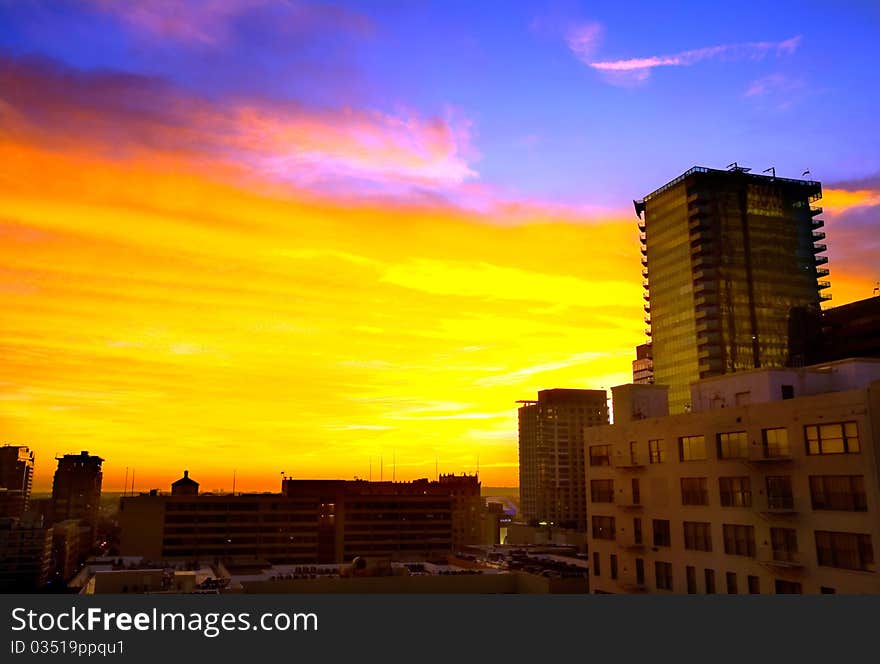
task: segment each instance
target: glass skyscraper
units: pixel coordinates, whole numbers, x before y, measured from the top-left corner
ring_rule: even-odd
[[[812,205],[822,197],[820,182],[751,174],[745,167],[722,170],[694,167],[634,204],[639,221],[645,294],[646,332],[652,339],[654,383],[669,386],[670,413],[689,409],[689,383],[702,378],[756,368],[785,366],[788,360],[790,316],[793,308],[818,310],[822,301],[831,297],[821,292],[828,287],[824,239],[820,209]]]

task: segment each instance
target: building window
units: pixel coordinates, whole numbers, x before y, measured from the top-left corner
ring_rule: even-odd
[[[610,445],[595,445],[589,447],[590,466],[610,466]]]
[[[659,561],[655,561],[655,569],[656,589],[673,591],[672,567],[671,563]]]
[[[684,543],[685,549],[691,550],[712,552],[711,525],[709,522],[694,522],[684,521]]]
[[[638,478],[632,478],[631,481],[632,505],[637,505],[641,504],[640,486],[640,482]]]
[[[745,431],[719,433],[717,436],[717,447],[718,457],[722,459],[741,458],[748,458],[748,439]]]
[[[759,576],[750,575],[747,577],[748,581],[748,590],[749,594],[760,594],[760,585]]]
[[[630,461],[631,465],[639,465],[638,452],[638,444],[634,441],[629,442],[629,447]]]
[[[670,521],[654,519],[653,522],[653,542],[654,546],[671,546],[671,540]]]
[[[637,517],[633,517],[633,522],[634,544],[642,544],[642,523],[641,518]]]
[[[727,594],[738,594],[737,579],[737,574],[734,572],[727,572],[726,576]]]
[[[645,574],[644,559],[640,558],[635,558],[636,570],[636,583],[641,586],[645,586]]]
[[[772,510],[776,509],[789,510],[793,509],[794,503],[790,476],[767,476],[766,481],[768,508]]]
[[[790,457],[790,449],[787,428],[769,428],[762,430],[762,442],[764,458]]]
[[[839,532],[815,531],[818,562],[819,565],[845,569],[862,570],[870,570],[874,564],[873,548],[870,535]]]
[[[715,573],[713,569],[704,569],[705,594],[713,594],[716,592],[715,579]]]
[[[802,594],[802,588],[801,583],[777,579],[775,581],[775,590],[776,594]]]
[[[750,487],[750,479],[747,475],[740,477],[723,477],[719,478],[719,484],[721,501],[721,505],[725,507],[750,507],[752,503],[752,499]]]
[[[797,534],[795,529],[785,528],[770,528],[773,560],[783,562],[789,562],[793,563],[798,562],[798,553]]]
[[[794,386],[792,385],[785,384],[781,386],[781,396],[783,400],[794,399]]]
[[[611,540],[615,540],[615,518],[610,516],[592,516],[592,535],[593,539]]]
[[[593,564],[592,575],[596,577],[600,577],[600,554],[597,552],[593,552]]]
[[[618,577],[618,560],[616,554],[610,554],[610,578],[615,581]]]
[[[686,566],[686,572],[687,594],[697,594],[696,579],[696,571],[695,567],[691,566]]]
[[[806,448],[809,455],[856,453],[860,452],[860,447],[857,423],[853,422],[838,423],[815,425],[809,425],[805,427]]]
[[[680,461],[706,460],[705,439],[703,435],[698,436],[687,436],[679,438],[679,457]]]
[[[836,589],[831,587],[821,586],[820,589],[820,594],[836,594]]]
[[[663,439],[654,439],[648,441],[649,449],[649,462],[652,464],[657,464],[664,463],[666,460],[665,444]]]
[[[724,550],[727,555],[738,555],[751,557],[755,557],[755,548],[754,527],[747,525],[723,524]]]
[[[592,502],[601,503],[612,503],[614,500],[614,483],[612,479],[604,479],[600,480],[591,480],[590,485],[591,498]]]
[[[831,475],[827,476],[809,476],[812,507],[815,510],[867,511],[866,497],[863,476],[857,475]]]
[[[681,486],[682,505],[708,505],[708,499],[707,478],[681,478],[680,482]]]

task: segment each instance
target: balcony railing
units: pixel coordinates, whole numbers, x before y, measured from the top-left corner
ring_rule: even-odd
[[[813,249],[813,253],[818,254],[827,251],[827,245],[820,243],[816,244],[814,244]]]
[[[818,281],[818,289],[821,290],[826,289],[831,287],[831,285],[830,281],[823,280],[819,280],[821,281]]]
[[[827,256],[815,256],[815,263],[817,266],[827,264],[828,260]]]
[[[752,446],[749,451],[749,460],[754,462],[765,463],[769,463],[788,462],[792,460],[790,448],[786,446],[764,444]]]
[[[830,272],[831,271],[827,268],[817,268],[817,277],[821,278],[829,276]]]
[[[785,569],[798,569],[804,566],[802,554],[798,551],[787,549],[773,549],[772,546],[766,545],[758,548],[757,555],[759,562],[765,565]]]

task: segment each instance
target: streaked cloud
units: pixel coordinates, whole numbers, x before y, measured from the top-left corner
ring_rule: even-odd
[[[657,55],[615,60],[591,61],[587,63],[591,68],[610,76],[610,82],[640,82],[646,80],[654,69],[661,67],[687,67],[709,60],[718,59],[727,61],[742,60],[759,60],[771,55],[779,56],[792,54],[799,46],[801,39],[800,35],[778,42],[769,41],[719,45],[684,51],[668,55]]]
[[[160,40],[168,40],[198,46],[219,47],[227,41],[239,20],[263,9],[271,13],[277,29],[288,32],[326,29],[331,26],[334,30],[345,29],[361,32],[369,32],[370,24],[365,16],[338,6],[313,4],[296,0],[287,0],[279,3],[272,0],[151,0],[147,2],[120,2],[116,0],[87,0],[96,8],[117,18],[125,25],[142,36]]]
[[[403,109],[393,112],[354,108],[318,109],[297,104],[238,98],[220,105],[183,91],[159,79],[111,72],[86,72],[65,68],[49,61],[0,57],[0,101],[4,109],[4,131],[48,144],[72,147],[79,143],[118,156],[151,150],[156,158],[180,158],[213,166],[220,161],[232,169],[304,188],[334,191],[366,190],[399,192],[411,187],[440,187],[461,183],[477,175],[471,163],[478,156],[471,144],[472,122],[455,109],[448,108],[431,118]],[[72,117],[77,118],[77,133],[66,130]]]

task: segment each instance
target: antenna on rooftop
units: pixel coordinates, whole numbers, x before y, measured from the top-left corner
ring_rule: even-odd
[[[771,172],[772,174],[772,178],[776,179],[775,178],[776,176],[775,169],[776,171],[775,167],[771,167],[769,168],[764,170],[763,173]]]
[[[126,467],[125,472],[124,484],[123,489],[123,496],[124,498],[127,494],[128,478],[128,473],[129,469],[130,468]]]
[[[808,169],[802,173],[802,176],[806,176],[811,174],[810,170]]]
[[[236,470],[234,469],[233,474],[232,489],[232,493],[233,497],[235,495],[236,479]]]

